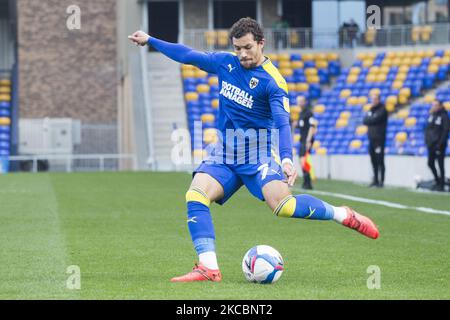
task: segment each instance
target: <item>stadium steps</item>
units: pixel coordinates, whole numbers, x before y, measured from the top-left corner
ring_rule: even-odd
[[[152,112],[153,135],[155,152],[155,169],[161,171],[166,171],[179,170],[180,168],[175,166],[171,160],[171,152],[173,148],[173,144],[171,140],[171,136],[174,127],[183,128],[187,127],[182,84],[179,64],[167,58],[159,53],[149,53],[148,62],[149,93]]]

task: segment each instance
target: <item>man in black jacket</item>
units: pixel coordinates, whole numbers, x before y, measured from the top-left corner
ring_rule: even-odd
[[[380,102],[380,98],[378,94],[371,94],[372,107],[371,108],[364,118],[363,123],[368,126],[369,151],[374,174],[374,178],[372,184],[369,186],[383,187],[385,175],[384,152],[385,146],[388,115],[384,105]]]
[[[306,160],[305,158],[312,148],[314,141],[314,136],[317,131],[317,122],[314,117],[311,106],[308,103],[307,99],[303,96],[299,96],[297,99],[298,104],[300,108],[300,113],[298,123],[294,122],[293,128],[298,126],[300,129],[300,148],[299,152],[300,164],[302,168],[303,174],[303,182],[302,189],[313,190],[312,181],[310,173],[304,164]]]
[[[428,148],[428,165],[432,172],[436,182],[436,187],[433,189],[440,191],[444,191],[445,175],[444,163],[449,131],[449,119],[448,114],[442,103],[439,101],[435,100],[432,105],[425,132],[425,141]],[[438,174],[435,165],[436,159],[439,165],[440,176]]]

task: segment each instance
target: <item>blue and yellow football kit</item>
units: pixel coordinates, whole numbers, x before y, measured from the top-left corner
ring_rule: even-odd
[[[287,84],[277,69],[268,58],[259,66],[249,69],[242,68],[239,58],[234,54],[227,52],[199,52],[180,44],[173,44],[150,37],[149,44],[175,61],[194,65],[209,73],[217,74],[219,81],[219,102],[218,121],[219,139],[210,155],[193,173],[204,172],[216,179],[222,186],[224,190],[224,197],[216,202],[223,204],[244,184],[256,198],[264,200],[262,189],[264,185],[273,180],[284,180],[280,159],[288,159],[292,161],[292,142],[289,118],[290,113]]]

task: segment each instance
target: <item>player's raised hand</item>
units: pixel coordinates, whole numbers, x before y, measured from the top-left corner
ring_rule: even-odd
[[[297,176],[297,172],[293,164],[288,162],[287,162],[283,164],[283,173],[286,175],[287,179],[288,186],[292,187],[295,183]]]
[[[145,46],[147,43],[150,37],[148,34],[143,31],[139,31],[141,30],[134,32],[132,35],[128,36],[128,39],[138,46]]]

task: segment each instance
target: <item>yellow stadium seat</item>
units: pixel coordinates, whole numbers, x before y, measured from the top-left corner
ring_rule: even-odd
[[[396,56],[396,52],[392,51],[390,51],[386,53],[385,58],[394,59]]]
[[[401,72],[397,73],[395,80],[398,81],[402,81],[406,80],[407,76],[407,74],[405,73],[399,73]]]
[[[424,101],[424,102],[429,103],[433,102],[435,99],[435,98],[434,94],[427,94],[426,96],[425,94]]]
[[[195,72],[192,70],[183,70],[182,73],[182,77],[183,79],[190,78],[194,78],[195,76]]]
[[[402,119],[406,119],[409,115],[409,110],[405,109],[400,110],[397,114],[397,118]]]
[[[363,59],[363,66],[364,68],[368,68],[372,66],[373,64],[373,60],[369,59],[365,59],[364,61]]]
[[[313,61],[314,59],[314,55],[310,53],[306,53],[302,55],[302,60],[305,61]]]
[[[303,61],[292,61],[291,63],[291,67],[294,69],[300,69],[304,67],[304,65]]]
[[[320,114],[324,113],[326,109],[325,105],[321,104],[314,106],[314,110],[313,108],[314,113]]]
[[[449,57],[450,57],[450,49],[446,49],[444,53],[444,56]],[[1,84],[1,80],[0,82]]]
[[[410,66],[412,63],[412,59],[407,57],[403,58],[402,57],[401,64],[401,65]]]
[[[350,96],[347,100],[347,104],[353,106],[358,104],[358,97],[351,96],[351,98]]]
[[[391,103],[386,103],[385,108],[388,113],[391,113],[395,111],[395,104]]]
[[[387,77],[386,74],[378,74],[376,77],[376,81],[378,82],[382,82],[386,81]]]
[[[296,90],[300,92],[304,92],[309,90],[309,84],[307,83],[296,83]]]
[[[339,118],[338,120],[337,118],[336,124],[336,128],[343,128],[348,126],[348,120],[346,119]]]
[[[0,79],[0,86],[11,86],[11,81],[8,79]]]
[[[370,104],[365,104],[363,107],[363,111],[366,112],[367,112],[372,108],[372,104],[368,103]]]
[[[267,54],[267,57],[271,60],[275,62],[276,61],[278,61],[278,55],[276,54],[270,53],[272,54]]]
[[[359,96],[358,99],[357,104],[359,105],[363,105],[367,103],[368,102],[368,98],[365,96]]]
[[[326,69],[328,66],[328,62],[325,60],[320,60],[316,61],[316,67],[320,69]]]
[[[401,73],[407,73],[409,71],[410,67],[406,65],[401,65],[399,68],[398,72]]]
[[[398,103],[401,104],[405,104],[407,103],[409,98],[407,97],[409,96],[399,95],[398,99]]]
[[[321,61],[327,60],[327,54],[322,52],[319,52],[321,53],[317,53],[315,56],[315,60],[318,61],[319,61],[323,60]]]
[[[11,89],[10,87],[2,86],[4,87],[0,87],[0,94],[9,94],[11,93]]]
[[[439,66],[435,64],[430,64],[428,67],[428,72],[431,73],[437,73],[439,69]]]
[[[307,79],[308,83],[318,84],[320,81],[320,80],[319,76],[315,75],[311,75],[313,76],[307,76]]]
[[[413,59],[411,58],[414,58],[415,55],[413,51],[406,51],[405,53],[405,57],[409,58]]]
[[[426,42],[430,41],[433,30],[432,26],[424,26],[421,31],[421,40],[425,42]]]
[[[206,31],[205,30],[204,36],[206,43],[209,46],[214,46],[216,43],[217,39],[217,35],[216,31],[210,30]]]
[[[294,122],[299,120],[299,113],[291,113],[290,116],[291,120],[294,121]]]
[[[187,92],[185,95],[186,102],[187,101],[197,101],[199,96],[197,92]]]
[[[385,74],[387,74],[389,72],[390,68],[391,67],[386,66],[382,66],[381,68],[380,66],[379,72]]]
[[[339,57],[337,53],[329,52],[331,53],[327,53],[327,60],[330,61],[334,61],[338,60]]]
[[[219,99],[212,99],[211,104],[212,108],[217,109],[219,106]]]
[[[364,125],[361,125],[357,127],[356,131],[356,135],[361,136],[367,134],[368,128],[368,127]]]
[[[0,117],[0,125],[7,126],[11,124],[11,122],[10,118],[6,117]]]
[[[360,140],[355,140],[357,139],[353,140],[352,140],[350,144],[350,148],[353,149],[359,149],[362,145],[362,141]]]
[[[357,82],[358,78],[358,76],[354,74],[350,74],[349,76],[348,74],[347,81],[346,79],[347,83],[353,83]]]
[[[441,61],[441,65],[446,65],[450,64],[450,56],[445,56],[443,57],[442,57]]]
[[[282,53],[278,54],[278,60],[279,62],[284,61],[290,61],[291,57],[290,59],[290,54],[286,53]]]
[[[299,106],[297,106],[293,105],[295,106],[290,106],[290,110],[291,114],[297,113],[298,114],[300,113],[301,109]]]
[[[210,86],[206,84],[198,84],[196,88],[198,93],[209,93],[210,91]]]
[[[370,59],[374,60],[376,58],[377,54],[376,52],[368,52],[367,54],[367,58]]]
[[[366,77],[366,82],[375,82],[377,78],[377,75],[373,74],[371,74],[369,73]]]
[[[398,133],[397,133],[395,137],[395,141],[401,144],[402,144],[406,141],[408,137],[406,132],[400,132]]]
[[[351,94],[351,90],[349,89],[345,89],[340,92],[340,97],[342,98],[346,98],[350,96]]]
[[[374,88],[369,91],[369,95],[374,95],[372,94],[379,95],[381,91],[380,90],[379,88]]]
[[[421,29],[423,28],[416,26],[412,28],[411,33],[411,39],[414,43],[415,42],[419,41],[420,37]]]
[[[347,111],[342,111],[340,114],[340,119],[344,119],[348,120],[351,116],[351,112]]]
[[[443,104],[446,110],[449,111],[450,111],[450,101],[446,101],[448,102],[444,102]]]
[[[195,78],[206,78],[208,74],[208,73],[202,70],[196,70],[195,73]]]
[[[312,146],[313,149],[316,150],[319,148],[320,148],[321,144],[319,140],[315,140]]]
[[[380,67],[378,66],[372,66],[371,68],[370,66],[369,73],[370,74],[376,74],[380,71]]]
[[[400,66],[402,63],[402,59],[400,58],[396,58],[392,60],[392,65],[395,66]]]
[[[420,57],[414,57],[411,62],[411,65],[418,66],[421,64],[422,60],[422,58]]]
[[[403,85],[403,81],[397,80],[398,81],[394,81],[392,85],[392,88],[397,89],[401,89]]]
[[[206,157],[207,155],[207,154],[206,150],[199,149],[195,149],[193,152],[193,157],[196,158],[200,158],[202,159]]]
[[[305,75],[308,76],[313,75],[317,75],[318,73],[317,69],[315,68],[306,68],[304,71]]]
[[[212,128],[208,128],[203,131],[203,141],[206,143],[214,143],[218,141],[218,137],[216,129]]]
[[[439,65],[441,62],[441,57],[432,57],[430,61],[430,64],[434,64]]]
[[[296,84],[294,83],[287,83],[289,93],[290,92],[297,91],[296,88]]]
[[[350,70],[349,74],[358,75],[360,72],[361,71],[359,67],[352,67]]]
[[[323,147],[321,147],[317,149],[316,152],[317,155],[326,155],[327,153],[327,148]]]
[[[279,70],[282,76],[287,77],[292,76],[293,74],[293,70],[289,68],[285,69],[281,69]]]
[[[367,54],[365,52],[361,52],[356,55],[356,56],[358,60],[363,60],[367,59]]]
[[[393,64],[393,60],[385,58],[384,60],[383,58],[382,65],[383,66],[392,66]]]
[[[227,30],[221,30],[217,31],[217,44],[222,47],[227,47],[229,44],[229,34]]]
[[[11,101],[11,95],[9,94],[0,94],[0,101],[4,101],[8,102]]]
[[[418,120],[414,117],[409,117],[407,118],[406,118],[404,123],[405,127],[414,127],[416,125],[417,121]]]
[[[215,117],[214,114],[206,113],[204,114],[202,114],[201,119],[202,122],[213,122],[215,121]]]
[[[399,95],[399,96],[403,96],[410,97],[411,93],[411,89],[409,88],[402,88],[401,90],[400,88]]]
[[[291,62],[287,60],[281,60],[279,63],[279,69],[290,69],[291,67]]]
[[[217,86],[218,84],[218,78],[217,76],[213,76],[209,78],[208,81],[209,85],[212,86]]]
[[[193,70],[196,68],[192,65],[187,64],[182,64],[181,67],[182,72],[183,71],[190,70],[194,71]]]
[[[300,134],[294,134],[293,138],[294,142],[299,142],[301,137]]]
[[[364,34],[364,39],[366,44],[371,45],[375,42],[377,31],[377,30],[373,28],[369,28]]]

